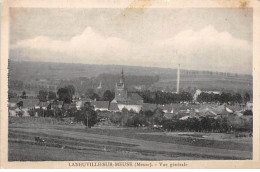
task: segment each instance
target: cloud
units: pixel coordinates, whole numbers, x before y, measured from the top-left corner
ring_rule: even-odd
[[[156,44],[161,49],[167,50],[171,47],[175,51],[174,60],[176,60],[180,63],[189,65],[192,68],[197,68],[203,70],[213,70],[234,72],[245,73],[251,73],[252,53],[252,46],[249,42],[234,37],[227,32],[219,32],[213,26],[208,26],[198,31],[187,30],[180,32],[173,37],[166,40],[161,41]]]
[[[153,42],[154,41],[138,43],[133,43],[120,38],[111,36],[107,37],[100,34],[89,27],[85,29],[82,33],[73,37],[69,40],[58,40],[43,36],[36,37],[32,39],[27,39],[16,42],[11,48],[12,54],[24,59],[47,61],[77,62],[82,63],[107,64],[152,66],[161,67],[175,67],[179,62],[184,67],[189,69],[204,70],[211,70],[244,73],[250,73],[252,66],[252,46],[249,42],[234,37],[227,32],[220,32],[210,25],[198,31],[190,30],[182,31],[170,38],[165,40]]]
[[[203,49],[205,52],[205,48],[210,48],[215,47],[225,49],[236,49],[249,50],[251,46],[249,44],[247,41],[232,37],[228,32],[219,32],[212,26],[207,26],[199,31],[187,30],[183,31],[179,33],[173,37],[164,41],[161,41],[160,44],[164,46],[170,46],[174,45],[177,49],[183,52],[189,52],[193,53],[194,50],[198,51],[196,50]]]
[[[34,51],[35,52],[34,56],[36,59],[38,55],[45,56],[41,53],[35,53],[38,51],[47,52],[51,52],[57,56],[65,56],[74,57],[71,59],[74,62],[78,60],[81,62],[85,60],[85,62],[94,62],[105,56],[109,57],[110,56],[118,56],[120,52],[126,52],[129,47],[129,43],[119,38],[113,37],[105,37],[94,31],[89,27],[84,30],[82,34],[74,36],[70,40],[66,41],[57,40],[49,38],[50,37],[41,36],[30,39],[22,40],[11,46],[11,50],[20,50],[24,56],[28,56],[30,51]],[[68,58],[62,59],[66,62],[73,62],[68,60]],[[56,61],[55,57],[53,57],[52,61]],[[49,57],[44,57],[47,58]]]

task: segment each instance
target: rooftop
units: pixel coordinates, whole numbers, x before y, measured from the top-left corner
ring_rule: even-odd
[[[108,110],[109,106],[109,101],[94,101],[90,103],[96,108],[107,108]]]
[[[115,111],[119,110],[117,103],[110,103],[109,110],[111,110]]]

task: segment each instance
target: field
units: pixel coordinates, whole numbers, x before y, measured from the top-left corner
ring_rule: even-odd
[[[163,132],[145,128],[114,128],[110,127],[104,128],[100,128],[94,127],[87,130],[83,124],[70,124],[69,120],[65,121],[59,121],[55,119],[47,118],[36,118],[26,117],[22,118],[10,117],[9,121],[8,156],[9,161],[51,161],[96,160],[193,160],[212,159],[216,160],[227,159],[252,159],[252,137],[244,137],[236,138],[234,134],[206,133],[180,132]],[[40,137],[46,141],[43,143],[35,143],[35,137]]]

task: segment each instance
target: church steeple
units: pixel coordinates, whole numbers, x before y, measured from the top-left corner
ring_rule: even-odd
[[[117,102],[125,102],[127,99],[127,91],[125,87],[125,81],[123,67],[122,70],[119,83],[116,84],[115,89],[115,99],[112,101]]]
[[[125,81],[123,68],[122,67],[121,77],[120,78],[120,82],[121,84],[125,84]]]

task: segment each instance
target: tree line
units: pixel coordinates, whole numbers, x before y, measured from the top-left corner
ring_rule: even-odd
[[[203,92],[198,96],[197,101],[200,102],[212,102],[229,103],[227,102],[235,103],[239,103],[246,102],[250,101],[250,97],[249,93],[245,93],[243,97],[242,97],[240,93],[236,93],[230,94],[232,93],[226,93],[224,92],[220,94],[207,93]]]
[[[227,117],[218,118],[202,117],[200,119],[196,118],[192,117],[194,118],[189,118],[186,120],[175,119],[173,120],[164,120],[162,123],[163,129],[167,130],[168,131],[177,131],[198,132],[210,132],[225,133],[235,131],[252,132],[253,128],[253,125],[252,120],[246,121],[242,123],[236,124],[232,123]]]
[[[144,90],[146,91],[141,91],[137,93],[142,97],[143,97],[145,103],[161,104],[165,104],[176,103],[187,101],[187,102],[191,102],[193,98],[192,94],[188,92],[184,92],[184,91],[178,94],[176,93],[166,92],[160,91],[156,91]]]

